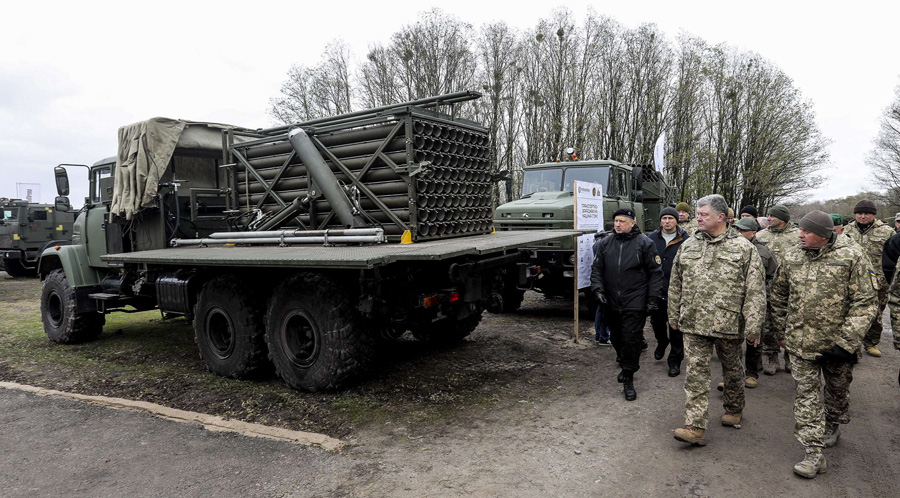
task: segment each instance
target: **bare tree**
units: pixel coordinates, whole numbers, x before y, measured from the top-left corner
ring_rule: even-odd
[[[874,142],[874,147],[868,156],[867,163],[872,167],[874,180],[877,185],[886,189],[885,199],[894,205],[900,205],[900,84],[895,88],[894,101],[884,110],[880,125],[880,130]]]
[[[287,81],[282,85],[281,96],[270,100],[269,114],[282,123],[290,123],[350,112],[353,108],[350,71],[350,53],[348,47],[341,40],[336,40],[326,46],[320,61],[314,68],[295,65],[289,70]]]

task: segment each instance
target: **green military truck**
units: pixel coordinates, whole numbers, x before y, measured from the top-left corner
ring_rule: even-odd
[[[664,177],[655,168],[624,164],[613,160],[568,160],[531,165],[524,168],[521,198],[497,207],[494,221],[497,232],[541,230],[572,230],[574,226],[574,207],[573,182],[577,180],[603,185],[603,212],[605,221],[611,222],[613,213],[618,209],[627,207],[634,210],[638,226],[646,233],[657,229],[660,211],[674,201],[674,191],[667,185]],[[532,289],[551,297],[572,297],[576,257],[573,238],[569,237],[532,246],[532,265],[541,271],[533,281]],[[510,282],[502,292],[502,306],[497,306],[505,312],[515,311],[522,302],[525,289]]]
[[[12,277],[36,276],[39,256],[45,248],[58,245],[68,245],[71,240],[74,217],[72,213],[58,210],[52,205],[35,203],[31,203],[26,200],[0,198],[0,270],[6,271]]]
[[[47,249],[40,259],[42,321],[48,337],[59,344],[94,340],[101,334],[107,312],[158,309],[165,315],[191,318],[200,355],[210,372],[243,379],[270,365],[290,387],[314,391],[340,388],[363,372],[378,348],[408,331],[420,340],[447,343],[459,341],[474,330],[506,280],[525,285],[531,276],[528,248],[574,235],[567,231],[493,232],[490,150],[486,128],[438,110],[481,96],[474,92],[462,92],[270,129],[250,129],[227,125],[156,118],[120,128],[118,155],[90,166],[90,197],[75,221],[72,245]],[[68,177],[65,167],[57,167],[58,204],[67,205]]]

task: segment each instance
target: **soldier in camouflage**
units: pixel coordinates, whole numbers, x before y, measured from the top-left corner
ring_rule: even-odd
[[[705,432],[709,417],[708,410],[711,375],[710,362],[714,345],[722,364],[724,381],[724,405],[723,426],[740,425],[744,403],[744,374],[741,359],[744,332],[749,343],[758,345],[766,308],[766,297],[762,263],[758,252],[747,239],[726,227],[727,206],[722,195],[711,195],[698,200],[698,233],[683,243],[673,262],[668,298],[668,310],[671,327],[684,333],[687,367],[684,387],[686,392],[685,427],[677,429],[674,435],[677,440],[697,445],[706,445]]]
[[[780,264],[786,249],[799,245],[799,229],[790,220],[790,213],[786,206],[778,204],[768,210],[769,227],[757,233],[756,237],[759,242],[769,248],[775,256],[776,260]],[[779,363],[779,353],[780,349],[774,333],[767,323],[763,331],[762,346],[762,356],[763,370],[766,375],[776,375]],[[785,371],[790,373],[790,364],[787,353],[785,351]]]
[[[888,302],[894,347],[896,350],[900,351],[900,279],[898,273],[900,273],[900,264],[896,269],[889,289]],[[898,383],[900,383],[900,373],[898,373]]]
[[[806,449],[806,457],[794,466],[794,472],[806,478],[813,478],[827,469],[823,448],[835,445],[840,435],[840,424],[849,423],[849,386],[852,380],[852,369],[863,335],[874,317],[876,307],[875,274],[861,247],[845,237],[834,234],[832,218],[822,211],[812,211],[801,220],[801,246],[792,248],[784,254],[782,264],[773,284],[770,296],[774,325],[785,348],[789,352],[796,389],[794,408],[796,437]],[[820,374],[824,382],[824,407],[821,393],[822,385]]]
[[[877,277],[878,310],[862,341],[862,346],[867,353],[875,358],[883,355],[877,347],[880,341],[883,329],[882,316],[887,301],[888,285],[880,263],[884,246],[894,233],[893,229],[883,221],[875,219],[877,212],[875,205],[871,200],[861,199],[854,208],[855,221],[848,224],[844,232],[862,247],[868,257]]]
[[[676,204],[676,210],[678,213],[678,226],[687,232],[689,236],[693,236],[696,232],[698,227],[696,219],[691,218],[691,209],[688,203],[682,201]]]
[[[759,226],[753,217],[742,217],[734,226],[737,231],[751,242],[759,253],[764,269],[766,288],[767,294],[778,268],[778,262],[770,249],[758,241],[755,235],[759,230]],[[749,388],[757,388],[759,375],[762,369],[761,354],[761,347],[748,344],[746,348],[745,357],[746,376],[745,386]],[[765,324],[763,330],[771,323],[770,311],[767,307]]]

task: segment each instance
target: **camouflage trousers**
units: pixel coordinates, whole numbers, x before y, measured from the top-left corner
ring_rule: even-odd
[[[686,395],[685,414],[685,425],[706,429],[709,418],[708,410],[711,379],[710,362],[714,346],[722,364],[724,383],[724,408],[726,412],[733,413],[742,412],[744,407],[744,369],[742,363],[742,350],[743,338],[729,339],[714,338],[685,333],[684,338],[687,364],[684,387]]]
[[[762,355],[776,358],[781,349],[778,343],[777,334],[773,325],[775,322],[767,305],[766,317],[761,334],[760,346],[762,350]]]
[[[823,437],[826,424],[846,424],[850,422],[849,407],[849,387],[852,381],[852,373],[853,365],[848,363],[821,363],[790,355],[792,377],[796,380],[796,391],[794,404],[795,426],[794,434],[804,447],[823,447]],[[823,378],[824,380],[824,400],[822,393]]]
[[[888,302],[893,339],[895,349],[900,350],[900,297],[895,295],[891,295]]]
[[[878,309],[875,318],[866,333],[863,339],[863,346],[877,346],[880,341],[883,329],[883,314],[888,298],[888,288],[886,284],[883,284],[877,293],[878,305]]]

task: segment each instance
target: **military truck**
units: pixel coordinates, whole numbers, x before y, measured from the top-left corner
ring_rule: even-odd
[[[544,230],[572,230],[574,226],[574,207],[573,182],[577,180],[603,185],[603,213],[606,222],[611,222],[613,213],[618,209],[627,207],[634,210],[638,226],[646,233],[657,228],[661,209],[674,201],[674,192],[666,183],[664,177],[651,166],[628,165],[612,160],[576,160],[572,154],[568,160],[536,164],[525,167],[522,183],[521,198],[497,207],[494,221],[497,232]],[[575,266],[574,240],[570,237],[541,243],[532,247],[532,265],[541,270],[533,282],[532,289],[551,297],[572,297]],[[501,293],[503,303],[498,307],[505,312],[515,311],[520,306],[526,289],[510,281]]]
[[[49,248],[40,258],[42,320],[49,339],[63,344],[94,340],[101,334],[107,312],[159,309],[165,316],[184,316],[192,320],[200,356],[210,371],[227,377],[248,378],[270,364],[290,387],[313,391],[341,388],[363,371],[378,348],[410,330],[417,339],[442,343],[458,342],[474,330],[506,279],[526,285],[530,275],[529,254],[521,248],[573,236],[563,231],[493,232],[490,156],[487,130],[479,124],[452,116],[454,104],[480,97],[477,92],[461,92],[270,129],[253,129],[221,124],[156,118],[120,128],[118,155],[90,166],[90,198],[75,221],[73,245]],[[67,205],[68,172],[57,166],[58,204]]]
[[[56,210],[53,205],[34,203],[18,199],[0,198],[0,270],[6,271],[12,277],[37,276],[37,264],[39,256],[46,247],[70,244],[74,217],[72,213]]]

